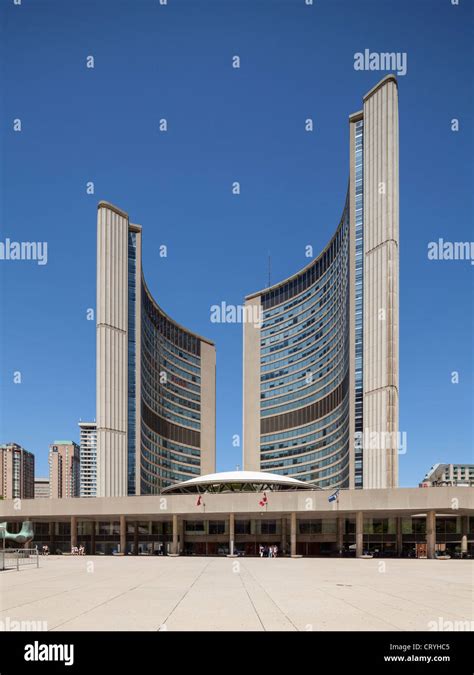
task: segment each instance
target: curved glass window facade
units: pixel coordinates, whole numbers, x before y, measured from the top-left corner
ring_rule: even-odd
[[[303,270],[290,279],[265,290],[259,297],[262,313],[258,344],[260,444],[259,448],[260,470],[287,475],[325,487],[349,487],[349,449],[349,199],[347,199],[341,221],[330,242],[322,254]]]
[[[364,96],[362,108],[349,116],[349,177],[346,201],[340,223],[325,250],[301,271],[281,282],[245,297],[247,316],[260,317],[244,324],[243,452],[245,469],[268,471],[291,475],[321,487],[376,488],[395,487],[398,483],[398,431],[399,415],[398,368],[399,261],[398,242],[399,218],[398,189],[398,91],[396,77],[388,74]]]
[[[142,494],[156,493],[174,483],[191,478],[201,473],[200,451],[201,441],[201,340],[172,321],[156,304],[146,286],[142,282],[141,301],[141,426],[140,489]]]
[[[97,496],[121,496],[159,493],[164,488],[203,473],[215,472],[215,347],[213,343],[179,325],[159,307],[147,287],[142,268],[142,227],[131,223],[127,213],[107,201],[98,204],[97,237],[98,248],[97,259]]]

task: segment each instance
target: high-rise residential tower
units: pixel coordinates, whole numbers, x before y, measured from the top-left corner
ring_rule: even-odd
[[[398,486],[398,231],[399,227],[398,166],[398,91],[396,78],[389,74],[364,96],[362,110],[349,116],[349,186],[340,222],[326,248],[306,267],[289,278],[246,298],[247,315],[260,318],[244,323],[244,468],[284,474],[325,487],[385,488]]]
[[[188,330],[169,317],[157,304],[147,287],[142,270],[142,227],[130,223],[127,213],[105,201],[98,205],[97,252],[97,496],[116,496],[159,493],[164,487],[197,475],[214,472],[215,465],[215,348],[212,342]]]
[[[95,422],[79,422],[80,432],[80,497],[93,497],[97,496],[97,428]]]
[[[30,498],[34,498],[34,481],[35,459],[34,454],[26,450],[16,443],[7,443],[0,446],[0,497],[7,499],[19,498],[23,499]]]
[[[49,456],[49,474],[50,496],[53,498],[74,498],[80,496],[80,450],[78,445],[74,442],[70,440],[59,440],[50,445]]]

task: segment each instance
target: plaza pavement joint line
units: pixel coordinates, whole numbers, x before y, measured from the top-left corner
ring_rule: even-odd
[[[261,625],[264,632],[266,632],[266,629],[264,624],[260,616],[250,595],[244,582],[242,575],[239,572],[239,577],[243,588],[255,613]]]
[[[212,558],[203,568],[199,574],[196,577],[190,586],[187,588],[182,596],[171,610],[169,614],[165,617],[164,621],[159,626],[166,626],[167,620],[168,622],[172,615],[176,610],[177,608],[188,594],[189,592],[211,564]],[[158,632],[160,627],[155,630]]]
[[[299,632],[298,628],[291,619],[281,608],[278,604],[270,595],[266,589],[250,571],[246,566],[242,564],[243,569],[244,569],[255,582],[257,586],[259,586],[269,599],[275,606],[278,610],[288,621],[295,629],[298,633]]]
[[[55,630],[59,627],[64,625],[94,611],[100,607],[105,605],[118,598],[142,586],[150,580],[153,580],[157,578],[161,578],[165,574],[165,570],[161,574],[155,575],[144,581],[134,586],[132,586],[119,593],[88,609],[50,628]]]

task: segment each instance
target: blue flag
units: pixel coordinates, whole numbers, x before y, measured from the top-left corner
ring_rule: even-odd
[[[332,494],[328,497],[328,502],[332,502],[337,500],[340,490],[338,489]]]

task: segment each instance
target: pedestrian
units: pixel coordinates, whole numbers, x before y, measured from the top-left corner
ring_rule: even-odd
[[[278,554],[278,546],[276,545],[274,545],[273,550],[273,557],[276,558]]]

